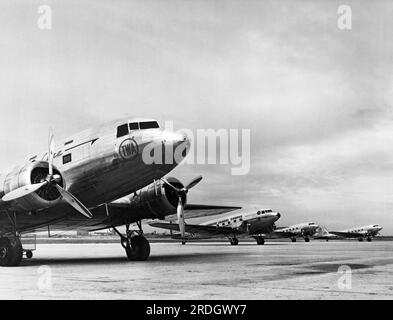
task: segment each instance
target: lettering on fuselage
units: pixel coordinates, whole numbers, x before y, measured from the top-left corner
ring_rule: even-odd
[[[135,140],[134,138],[130,138],[125,140],[120,144],[119,149],[119,153],[121,157],[125,160],[130,160],[134,158],[138,155],[139,151],[138,145]]]

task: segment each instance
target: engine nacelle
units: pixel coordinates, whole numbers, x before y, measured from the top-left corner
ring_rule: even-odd
[[[129,202],[132,212],[145,217],[148,216],[153,219],[157,218],[162,219],[169,215],[176,214],[178,202],[178,197],[174,189],[161,180],[158,180],[153,183],[138,191],[129,196]],[[168,178],[167,181],[177,188],[184,188],[183,184],[176,178]],[[185,195],[182,199],[183,204],[186,204],[187,199]]]
[[[7,174],[4,180],[4,184],[2,187],[2,193],[6,194],[14,190],[27,185],[41,182],[45,180],[48,175],[49,170],[48,162],[32,162],[22,167],[15,168],[11,173]],[[61,195],[55,187],[49,185],[43,187],[36,192],[14,201],[13,209],[16,211],[28,211],[33,212],[55,206],[61,201]],[[54,167],[54,174],[60,175],[61,179],[59,183],[60,186],[64,187],[63,179],[59,171]]]

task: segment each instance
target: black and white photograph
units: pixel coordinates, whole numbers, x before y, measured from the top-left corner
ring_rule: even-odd
[[[145,301],[140,312],[151,319],[170,319],[209,315],[242,317],[250,314],[246,301],[268,300],[393,300],[393,2],[382,0],[142,0],[0,0],[0,300],[118,300]]]

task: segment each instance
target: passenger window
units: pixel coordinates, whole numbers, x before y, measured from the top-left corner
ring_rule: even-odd
[[[155,121],[151,121],[147,122],[140,122],[139,125],[141,130],[144,129],[150,129],[159,128],[159,126],[157,122]]]
[[[122,137],[126,135],[128,135],[129,131],[128,128],[128,124],[126,124],[119,126],[117,129],[117,138]]]
[[[132,122],[134,123],[130,123],[129,126],[130,131],[134,130],[138,130],[139,128],[139,124],[136,122]]]
[[[66,164],[71,162],[72,161],[72,157],[71,154],[66,154],[68,155],[64,155],[63,158],[63,164]]]

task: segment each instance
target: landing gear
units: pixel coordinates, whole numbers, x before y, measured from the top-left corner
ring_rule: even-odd
[[[363,242],[363,238],[361,237],[359,238],[358,239],[359,242]]]
[[[260,245],[264,245],[265,241],[266,240],[262,237],[256,237],[257,244]]]
[[[181,243],[183,244],[181,245],[186,245],[186,241],[183,240]]]
[[[230,238],[229,241],[230,239],[230,244],[233,245],[238,245],[239,241],[238,239],[234,237],[235,238]]]
[[[2,237],[4,238],[0,238],[0,266],[19,266],[21,262],[23,254],[23,250],[21,242],[19,237],[8,238]]]
[[[296,242],[296,238],[294,237],[292,237],[291,240],[292,242]]]
[[[310,238],[309,237],[305,237],[304,240],[305,242],[309,242],[310,240]]]
[[[25,254],[27,259],[31,259],[33,256],[33,252],[31,250],[27,250],[26,252],[25,250]]]
[[[367,241],[370,242],[372,241],[371,237],[367,237]]]
[[[121,240],[121,244],[125,250],[127,256],[130,261],[145,261],[149,258],[150,252],[150,245],[146,238],[143,236],[143,232],[140,220],[137,224],[139,230],[129,230],[130,225],[128,223],[126,226],[126,236],[122,235],[116,228],[113,228],[118,235],[120,236]]]

